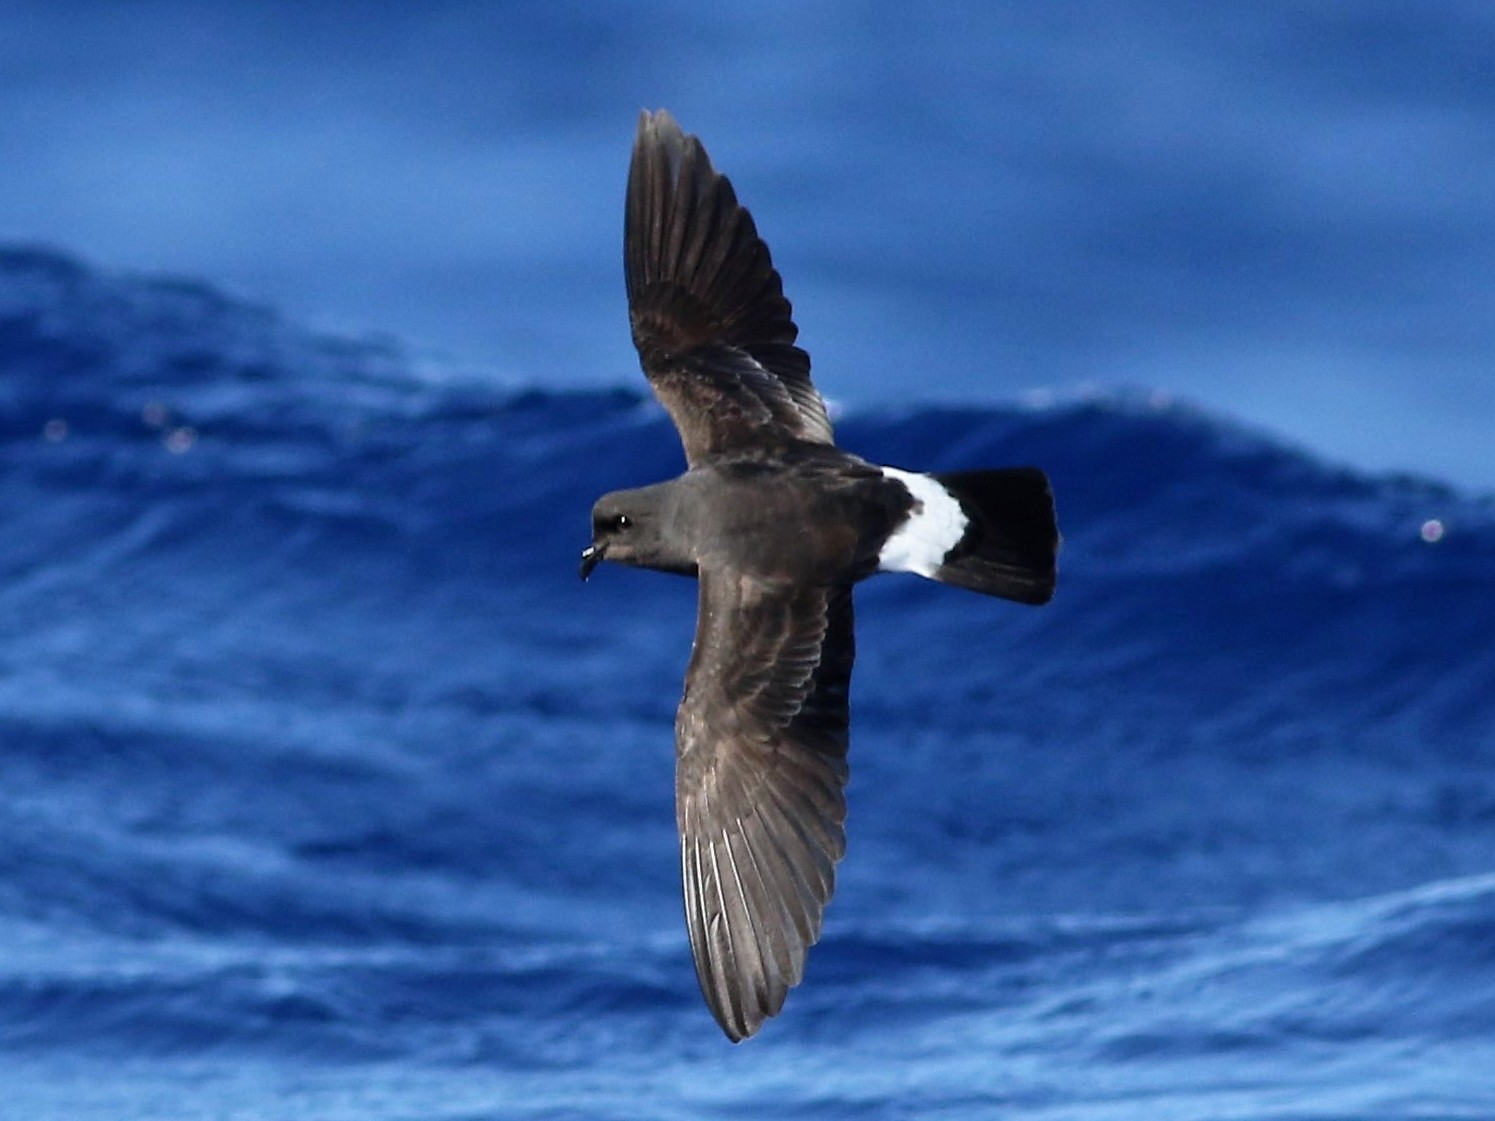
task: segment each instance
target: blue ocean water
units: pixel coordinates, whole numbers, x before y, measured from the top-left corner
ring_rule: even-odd
[[[842,445],[879,461],[936,470],[1031,461],[1052,473],[1066,541],[1056,602],[1034,611],[906,578],[880,577],[859,591],[859,662],[854,687],[850,846],[822,941],[783,1015],[739,1048],[721,1038],[696,992],[678,902],[671,723],[695,618],[690,581],[609,567],[585,587],[575,577],[595,494],[676,472],[681,456],[668,421],[637,385],[568,394],[514,391],[419,368],[392,345],[322,339],[199,285],[103,276],[52,252],[0,252],[0,1029],[0,1116],[33,1119],[919,1118],[1414,1119],[1495,1117],[1495,503],[1426,480],[1359,476],[1195,409],[1148,395],[849,413],[837,427]]]

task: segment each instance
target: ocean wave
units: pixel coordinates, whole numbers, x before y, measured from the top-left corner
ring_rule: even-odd
[[[1495,508],[1431,480],[1364,477],[1195,409],[1141,393],[989,407],[849,411],[837,421],[842,444],[877,461],[934,469],[1031,462],[1053,475],[1065,540],[1056,602],[1036,613],[889,576],[860,588],[848,860],[806,983],[760,1041],[760,1075],[726,1065],[697,996],[679,916],[670,732],[695,615],[691,582],[619,570],[582,588],[575,571],[596,494],[678,472],[682,455],[664,412],[639,390],[541,392],[434,374],[390,343],[324,340],[202,286],[103,276],[54,253],[0,251],[0,787],[0,1034],[8,1053],[73,1063],[179,1062],[368,1068],[403,1086],[449,1070],[604,1071],[713,1112],[754,1111],[772,1086],[789,1087],[786,1111],[855,1117],[916,1090],[936,1117],[1003,1107],[1032,1116],[1112,1117],[1123,1100],[1172,1116],[1249,1116],[1253,1081],[1298,1087],[1305,1117],[1354,1101],[1364,1116],[1403,1116],[1411,1055],[1452,1077],[1491,1036],[1495,820],[1489,728],[1495,724]],[[1110,1097],[1080,1102],[1067,1070],[1094,1072]],[[541,1093],[533,1117],[568,1108]]]

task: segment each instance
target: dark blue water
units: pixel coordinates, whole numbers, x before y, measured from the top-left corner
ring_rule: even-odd
[[[1187,407],[1139,395],[1023,407],[852,413],[838,425],[842,444],[873,459],[933,469],[1031,461],[1052,472],[1066,539],[1057,601],[1034,611],[901,577],[874,580],[860,594],[849,857],[805,983],[759,1037],[735,1049],[719,1035],[697,993],[678,907],[671,723],[695,616],[689,581],[610,568],[584,587],[574,571],[596,493],[675,472],[680,451],[663,414],[638,392],[518,393],[423,373],[392,347],[317,339],[203,288],[107,278],[45,253],[0,255],[0,1117],[33,1119],[238,1118],[1489,1118],[1495,1108],[1495,506],[1429,481],[1359,477]]]

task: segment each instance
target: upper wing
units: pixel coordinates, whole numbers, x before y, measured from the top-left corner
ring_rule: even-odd
[[[742,1040],[780,1010],[788,990],[800,981],[809,947],[819,938],[824,908],[834,890],[834,870],[845,849],[844,826],[849,683],[854,655],[851,587],[771,588],[731,573],[702,571],[697,635],[677,724],[677,818],[680,832],[685,912],[698,979],[710,1009],[730,1039]]]
[[[831,444],[834,439],[824,403],[811,382],[809,355],[794,344],[798,332],[778,274],[747,210],[739,205],[729,181],[714,170],[698,138],[685,135],[667,111],[640,117],[627,188],[624,255],[632,334],[646,376],[678,428],[690,465],[720,452],[777,445],[789,438]]]

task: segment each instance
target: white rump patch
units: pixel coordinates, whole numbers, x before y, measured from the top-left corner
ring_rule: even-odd
[[[968,526],[968,520],[957,499],[931,476],[882,467],[883,476],[902,482],[917,503],[906,520],[885,542],[879,554],[879,570],[911,572],[932,578],[948,553],[960,542]]]

